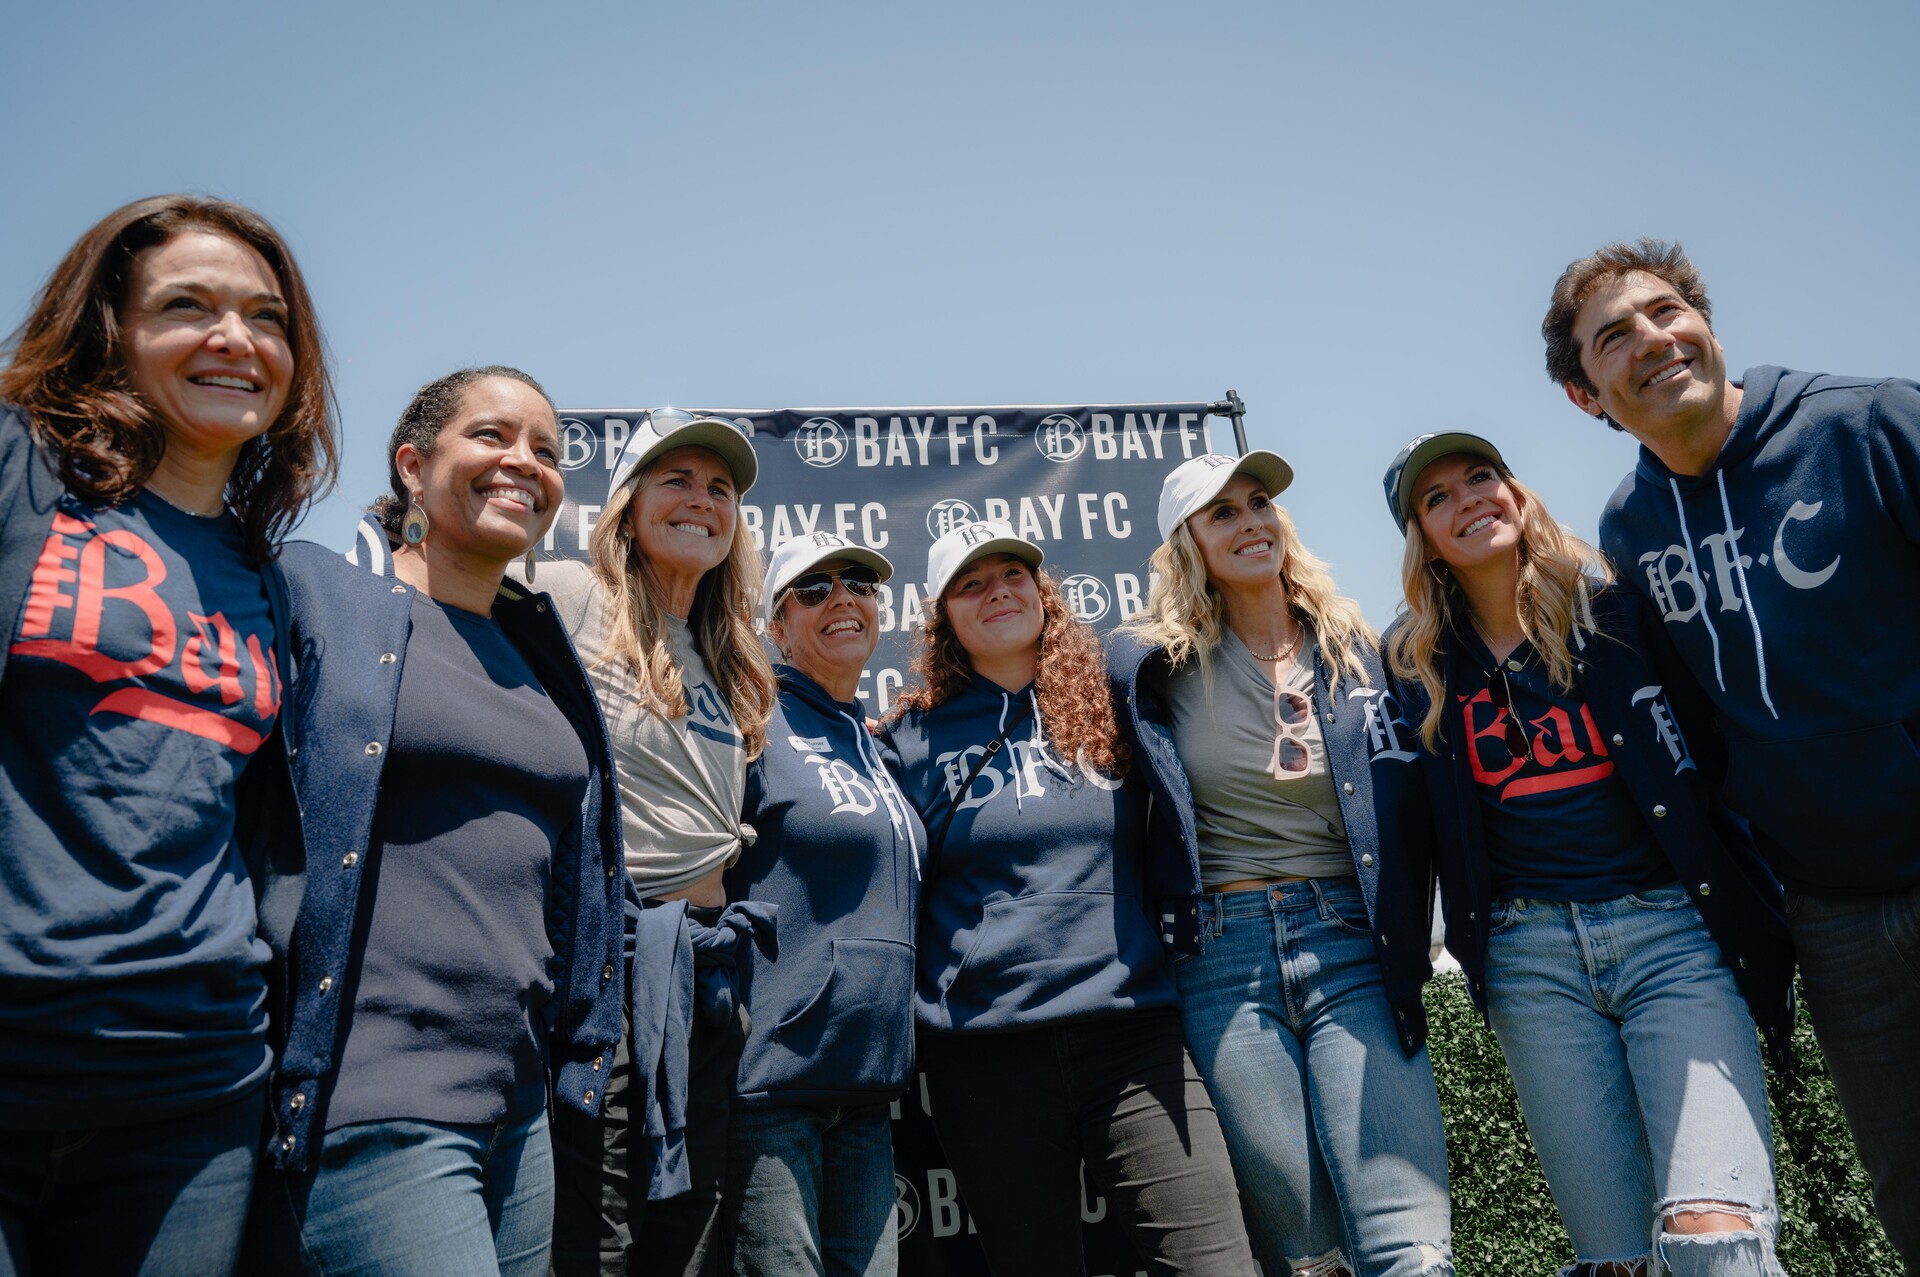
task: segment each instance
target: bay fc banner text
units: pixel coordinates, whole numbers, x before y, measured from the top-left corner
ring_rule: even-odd
[[[1156,516],[1162,478],[1183,461],[1211,450],[1207,402],[1124,405],[796,409],[778,410],[688,409],[734,422],[753,443],[759,479],[740,502],[740,526],[765,556],[792,537],[826,530],[875,548],[892,560],[896,573],[880,593],[880,641],[860,689],[871,713],[881,714],[902,688],[928,604],[924,582],[927,550],[940,533],[974,518],[1003,519],[1044,549],[1048,569],[1078,616],[1103,631],[1139,611],[1147,595],[1147,558],[1159,543]],[[901,1271],[913,1277],[985,1273],[955,1181],[933,1137],[918,1073],[912,1090],[892,1104]],[[585,559],[593,525],[604,505],[610,468],[645,409],[560,412],[567,501],[544,547],[550,556]],[[1130,1277],[1139,1266],[1105,1198],[1083,1173],[1081,1201],[1089,1274]]]

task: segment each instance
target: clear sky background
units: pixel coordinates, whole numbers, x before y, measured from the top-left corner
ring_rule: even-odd
[[[1400,550],[1379,489],[1386,461],[1415,432],[1463,427],[1492,437],[1563,522],[1591,538],[1601,503],[1634,458],[1631,442],[1578,414],[1544,376],[1538,323],[1560,267],[1606,240],[1651,234],[1682,239],[1706,276],[1731,367],[1767,363],[1854,374],[1920,375],[1920,4],[1580,4],[838,3],[185,5],[12,2],[0,7],[0,327],[12,329],[56,260],[86,226],[123,201],[171,189],[213,193],[257,207],[288,235],[315,292],[334,358],[347,454],[339,493],[315,509],[301,534],[344,546],[359,507],[384,486],[384,439],[415,386],[460,365],[513,362],[541,377],[563,406],[1084,403],[1245,397],[1250,441],[1288,456],[1300,477],[1282,501],[1377,625],[1392,618]]]

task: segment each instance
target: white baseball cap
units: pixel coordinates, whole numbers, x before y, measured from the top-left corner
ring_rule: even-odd
[[[1293,469],[1283,458],[1271,451],[1256,450],[1239,457],[1215,453],[1202,454],[1185,462],[1168,474],[1163,482],[1158,509],[1158,527],[1163,542],[1167,541],[1176,527],[1215,498],[1235,475],[1248,474],[1261,484],[1269,497],[1277,497],[1293,482]]]
[[[1036,569],[1044,562],[1044,554],[1038,545],[1019,536],[1008,522],[1000,521],[974,521],[957,526],[936,540],[929,550],[927,568],[928,598],[938,599],[955,575],[976,559],[993,554],[1006,554],[1019,559]]]
[[[745,494],[757,479],[757,461],[753,448],[740,427],[723,418],[697,415],[671,407],[650,409],[632,429],[612,470],[608,491],[610,498],[648,464],[667,451],[686,446],[701,446],[718,454],[728,464],[737,494]]]
[[[882,582],[891,578],[893,566],[884,555],[833,533],[816,532],[786,540],[774,551],[764,583],[761,609],[763,620],[771,621],[773,607],[788,586],[819,563],[837,559],[873,568]]]

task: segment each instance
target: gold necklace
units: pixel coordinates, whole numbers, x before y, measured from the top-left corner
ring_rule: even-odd
[[[1278,663],[1290,657],[1298,647],[1304,634],[1304,627],[1296,623],[1296,632],[1292,641],[1277,654],[1270,656],[1266,656],[1248,649],[1250,655],[1258,661],[1271,664]]]

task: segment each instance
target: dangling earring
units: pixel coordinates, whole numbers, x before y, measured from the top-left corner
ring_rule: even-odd
[[[414,499],[410,497],[401,530],[401,538],[406,545],[416,547],[420,545],[426,540],[430,530],[429,518],[423,507]]]
[[[535,579],[537,564],[534,549],[530,546],[525,555],[525,579],[527,584],[532,585]]]

